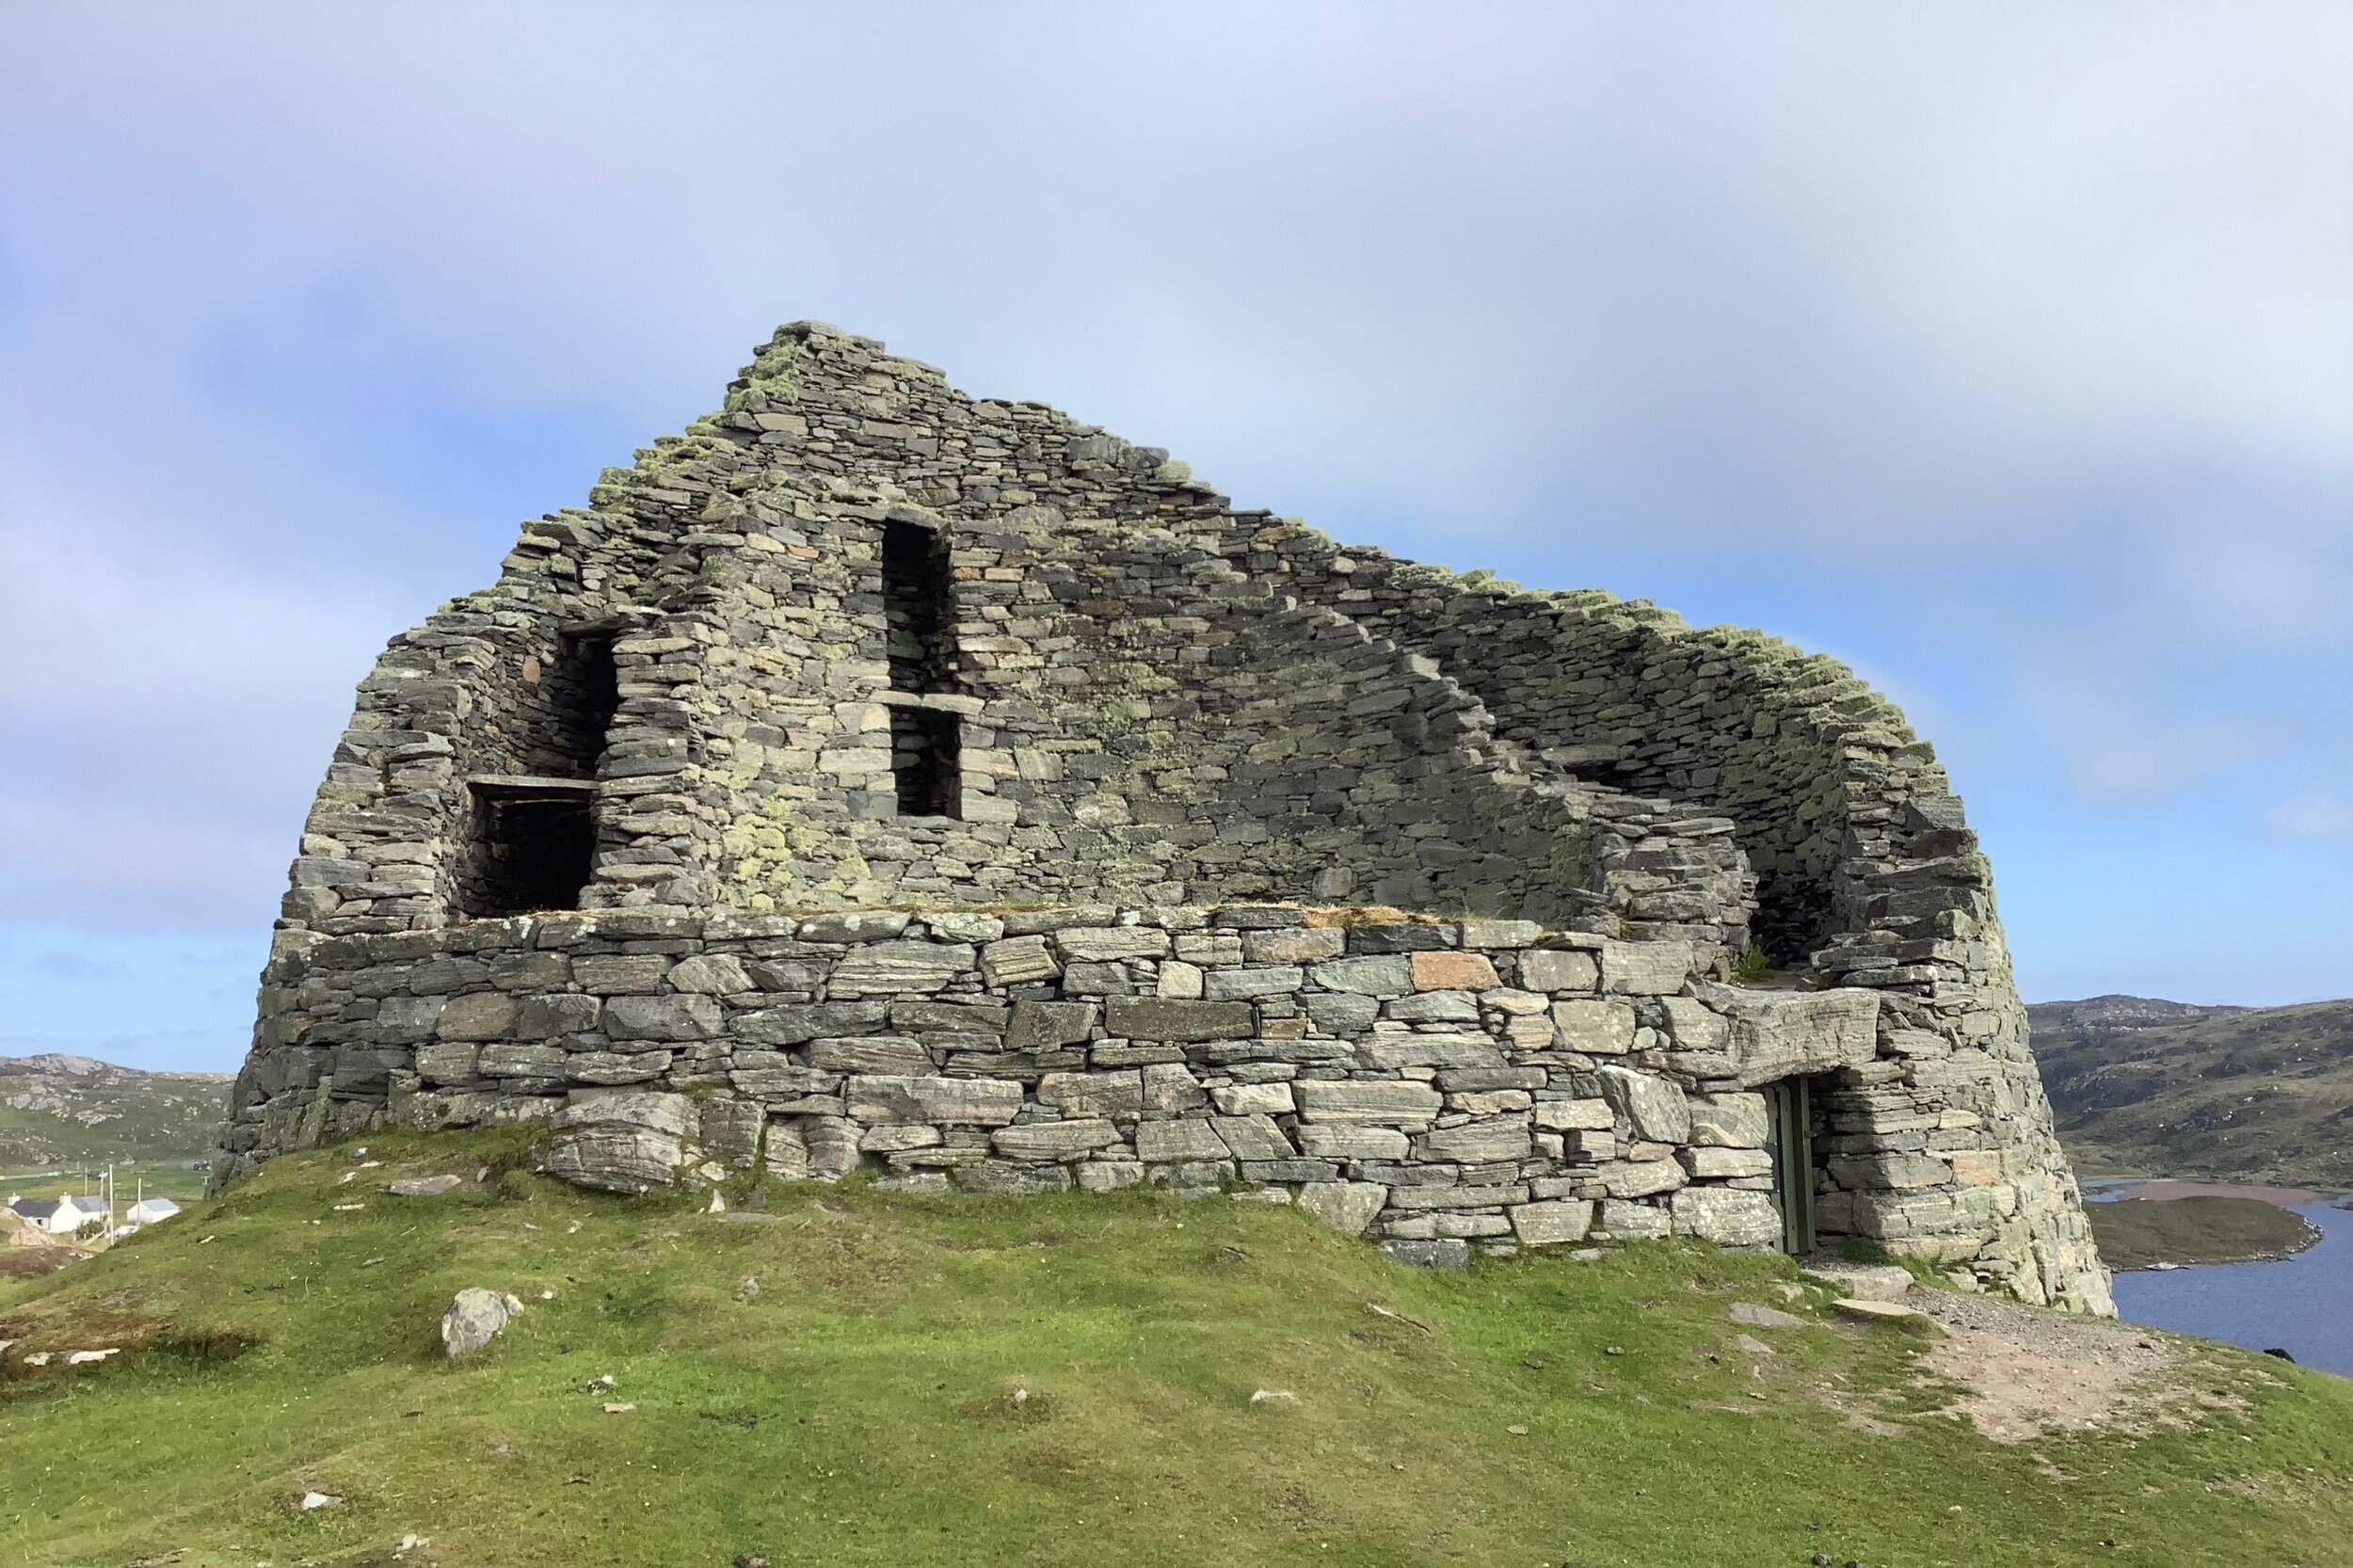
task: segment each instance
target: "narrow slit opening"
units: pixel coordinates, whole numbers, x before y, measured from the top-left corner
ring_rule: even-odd
[[[892,521],[884,524],[882,543],[882,583],[890,688],[918,695],[950,690],[953,676],[951,640],[954,619],[953,585],[948,541],[941,532],[917,524]]]
[[[554,712],[554,742],[562,761],[561,776],[592,778],[597,773],[619,703],[614,632],[583,632],[562,633],[558,640],[558,657],[550,675],[550,697]]]
[[[896,707],[890,709],[893,773],[900,816],[956,818],[960,816],[960,731],[956,714],[925,709]]]

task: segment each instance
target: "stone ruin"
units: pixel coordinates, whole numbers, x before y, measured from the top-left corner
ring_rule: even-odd
[[[302,834],[218,1172],[368,1130],[545,1120],[551,1171],[627,1192],[752,1173],[940,1193],[1168,1187],[1292,1204],[1415,1263],[1670,1234],[1800,1252],[1860,1240],[2025,1299],[2105,1314],[2110,1297],[2027,1046],[1985,860],[1939,765],[1893,707],[1832,660],[1593,591],[1543,592],[1340,545],[1295,520],[1235,508],[1179,463],[1035,404],[975,400],[872,341],[809,322],[779,329],[713,414],[601,475],[586,506],[527,522],[498,580],[395,638],[366,680]]]

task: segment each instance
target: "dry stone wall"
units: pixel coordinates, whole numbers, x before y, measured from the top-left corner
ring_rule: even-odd
[[[989,910],[1013,903],[1197,908],[1240,901],[1324,901],[1467,915],[1689,955],[1689,1032],[1674,1035],[1688,1089],[1721,1080],[1703,1014],[1740,1039],[1739,998],[1716,991],[1755,936],[1785,974],[1877,1014],[1873,1053],[1819,1070],[1824,1227],[1962,1268],[2027,1299],[2106,1311],[2106,1286],[2034,1070],[1985,863],[1929,748],[1849,671],[1749,632],[1689,629],[1666,612],[1593,593],[1544,594],[1340,546],[1298,524],[1234,508],[1177,463],[1037,405],[968,399],[935,370],[834,329],[804,323],[777,332],[712,415],[602,475],[585,506],[527,523],[495,586],[454,601],[393,642],[367,681],[305,829],[237,1118],[240,1162],[282,1147],[294,1129],[391,1112],[394,1061],[323,1068],[315,1053],[393,1049],[283,1000],[329,985],[352,940],[392,944],[363,968],[440,970],[509,928],[497,886],[497,791],[524,787],[580,805],[586,837],[577,905],[599,919],[785,920],[782,911]],[[422,1104],[543,1109],[549,1093],[506,1072],[414,1090]],[[910,806],[904,758],[953,735],[942,810]],[[891,596],[936,577],[946,600],[913,611]],[[581,650],[610,654],[609,716]]]
[[[1876,989],[1903,1026],[1881,1061],[1843,1075],[1828,1089],[1849,1186],[1827,1198],[1821,1217],[1832,1229],[1926,1254],[1985,1223],[1975,1198],[1931,1158],[1929,1131],[1956,1110],[1992,1128],[2004,1169],[2021,1179],[2019,1207],[1996,1217],[1996,1239],[1977,1252],[1972,1266],[2027,1299],[2104,1312],[2113,1309],[2073,1178],[2055,1136],[1995,904],[1990,868],[1941,767],[1894,707],[1835,662],[1737,628],[1690,629],[1670,612],[1593,591],[1545,593],[1339,545],[1308,528],[1262,514],[1233,514],[1218,547],[1235,564],[1434,658],[1481,700],[1502,736],[1567,771],[1730,819],[1757,880],[1756,934],[1781,965],[1804,970],[1820,985]],[[1687,893],[1675,885],[1626,898],[1630,933],[1665,931]]]
[[[604,477],[590,507],[529,524],[497,587],[455,602],[394,644],[367,682],[311,823],[284,918],[326,933],[429,929],[480,910],[474,778],[593,773],[598,847],[585,905],[721,904],[756,909],[1064,896],[1174,900],[1314,895],[1569,920],[1702,941],[1721,964],[1747,946],[1755,883],[1726,818],[1702,808],[1593,786],[1509,740],[1452,673],[1332,612],[1296,605],[1186,537],[1224,504],[1163,460],[1034,407],[965,403],[925,367],[881,359],[865,341],[788,328],[708,424]],[[921,695],[892,690],[882,535],[892,524],[944,534],[955,589],[949,679]],[[906,818],[892,798],[892,710],[912,707],[952,714],[965,728],[956,818]],[[602,752],[568,758],[556,684],[568,633],[610,633],[620,699]],[[953,491],[935,466],[905,459],[945,451],[965,466]]]
[[[242,1112],[229,1141],[236,1162],[391,1125],[431,1128],[543,1118],[552,1171],[586,1185],[625,1192],[759,1170],[780,1178],[835,1180],[863,1167],[887,1186],[916,1192],[1103,1191],[1144,1182],[1289,1202],[1415,1262],[1461,1262],[1469,1251],[1684,1234],[1743,1248],[1780,1243],[1762,1082],[1870,1062],[1880,1044],[1874,993],[1744,990],[1706,983],[1688,943],[1626,942],[1516,920],[1369,922],[1364,911],[1244,906],[776,916],[623,911],[480,921],[442,933],[286,940],[264,999],[267,1036],[248,1071],[264,1096]],[[1998,1161],[1981,1157],[1969,1178],[1992,1209],[2002,1201]]]

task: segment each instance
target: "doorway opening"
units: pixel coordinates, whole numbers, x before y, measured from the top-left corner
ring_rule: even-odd
[[[1775,1199],[1783,1220],[1783,1251],[1792,1256],[1805,1256],[1815,1251],[1818,1241],[1815,1217],[1816,1166],[1813,1133],[1815,1095],[1811,1077],[1792,1077],[1764,1085],[1769,1121]]]
[[[956,714],[924,708],[894,706],[890,710],[891,751],[899,816],[960,817],[960,732]]]
[[[950,690],[954,673],[952,638],[954,617],[953,584],[948,539],[942,532],[913,523],[886,521],[882,540],[882,585],[890,688],[904,693],[927,694]]]

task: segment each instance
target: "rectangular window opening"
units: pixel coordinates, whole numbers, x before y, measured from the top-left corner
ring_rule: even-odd
[[[591,788],[565,789],[555,784],[474,782],[472,787],[476,843],[474,895],[469,914],[486,918],[577,907],[592,872],[595,841]]]
[[[889,681],[891,689],[919,695],[951,690],[954,673],[952,643],[955,611],[949,541],[942,532],[918,524],[893,521],[884,524],[882,543],[882,581]]]
[[[956,818],[960,816],[960,725],[956,714],[926,709],[893,707],[890,711],[893,773],[900,816]]]
[[[536,658],[524,661],[523,740],[517,747],[518,771],[470,778],[468,850],[460,878],[459,900],[466,917],[484,918],[578,908],[593,874],[596,845],[595,783],[620,700],[615,645],[621,627],[593,625],[557,631],[553,658],[541,667]]]

